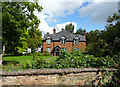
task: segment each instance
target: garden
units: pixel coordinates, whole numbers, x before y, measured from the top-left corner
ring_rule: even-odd
[[[120,55],[115,55],[112,57],[108,56],[102,57],[95,57],[95,56],[83,53],[80,51],[72,51],[71,53],[61,50],[61,55],[56,57],[50,56],[51,55],[47,56],[39,56],[36,54],[33,56],[10,56],[4,57],[2,58],[3,62],[3,69],[7,71],[14,71],[30,69],[52,69],[69,68],[92,68],[90,67],[97,68],[118,68],[120,64]],[[50,59],[51,58],[53,59]],[[51,60],[48,60],[49,59]]]

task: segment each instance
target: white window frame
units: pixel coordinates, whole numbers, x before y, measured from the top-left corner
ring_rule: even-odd
[[[65,44],[65,37],[62,37],[61,40],[61,44]]]
[[[49,37],[48,36],[46,42],[47,44],[51,44],[51,38]],[[49,42],[50,43],[48,43],[48,42]]]
[[[78,45],[79,43],[79,38],[77,36],[74,40],[74,44]]]
[[[50,54],[51,50],[51,47],[46,47],[46,49]]]
[[[67,48],[61,48],[62,50],[67,51]]]
[[[75,51],[79,51],[81,49],[79,48],[75,48],[74,47]]]

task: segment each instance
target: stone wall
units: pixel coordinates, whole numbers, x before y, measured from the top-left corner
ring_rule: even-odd
[[[69,69],[37,69],[24,71],[12,72],[3,72],[2,75],[2,85],[92,85],[92,81],[96,79],[101,73],[99,70],[100,69],[92,68],[73,68]],[[107,70],[110,72],[118,71],[115,69],[104,69]],[[112,78],[109,75],[108,78],[107,77],[106,81],[108,80]],[[96,83],[95,83],[96,85],[98,84]]]

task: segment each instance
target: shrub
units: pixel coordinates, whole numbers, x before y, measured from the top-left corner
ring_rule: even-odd
[[[33,56],[33,54],[31,53],[26,53],[23,55],[28,56]]]
[[[49,53],[44,53],[44,56],[51,56],[51,54]]]
[[[44,56],[44,54],[40,52],[36,53],[37,56]]]

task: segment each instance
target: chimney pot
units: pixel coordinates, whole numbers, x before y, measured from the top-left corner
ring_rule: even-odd
[[[84,29],[84,36],[86,40],[86,29]]]
[[[50,32],[47,32],[47,36],[49,33]]]
[[[56,29],[54,27],[53,32],[53,34],[56,34]]]

